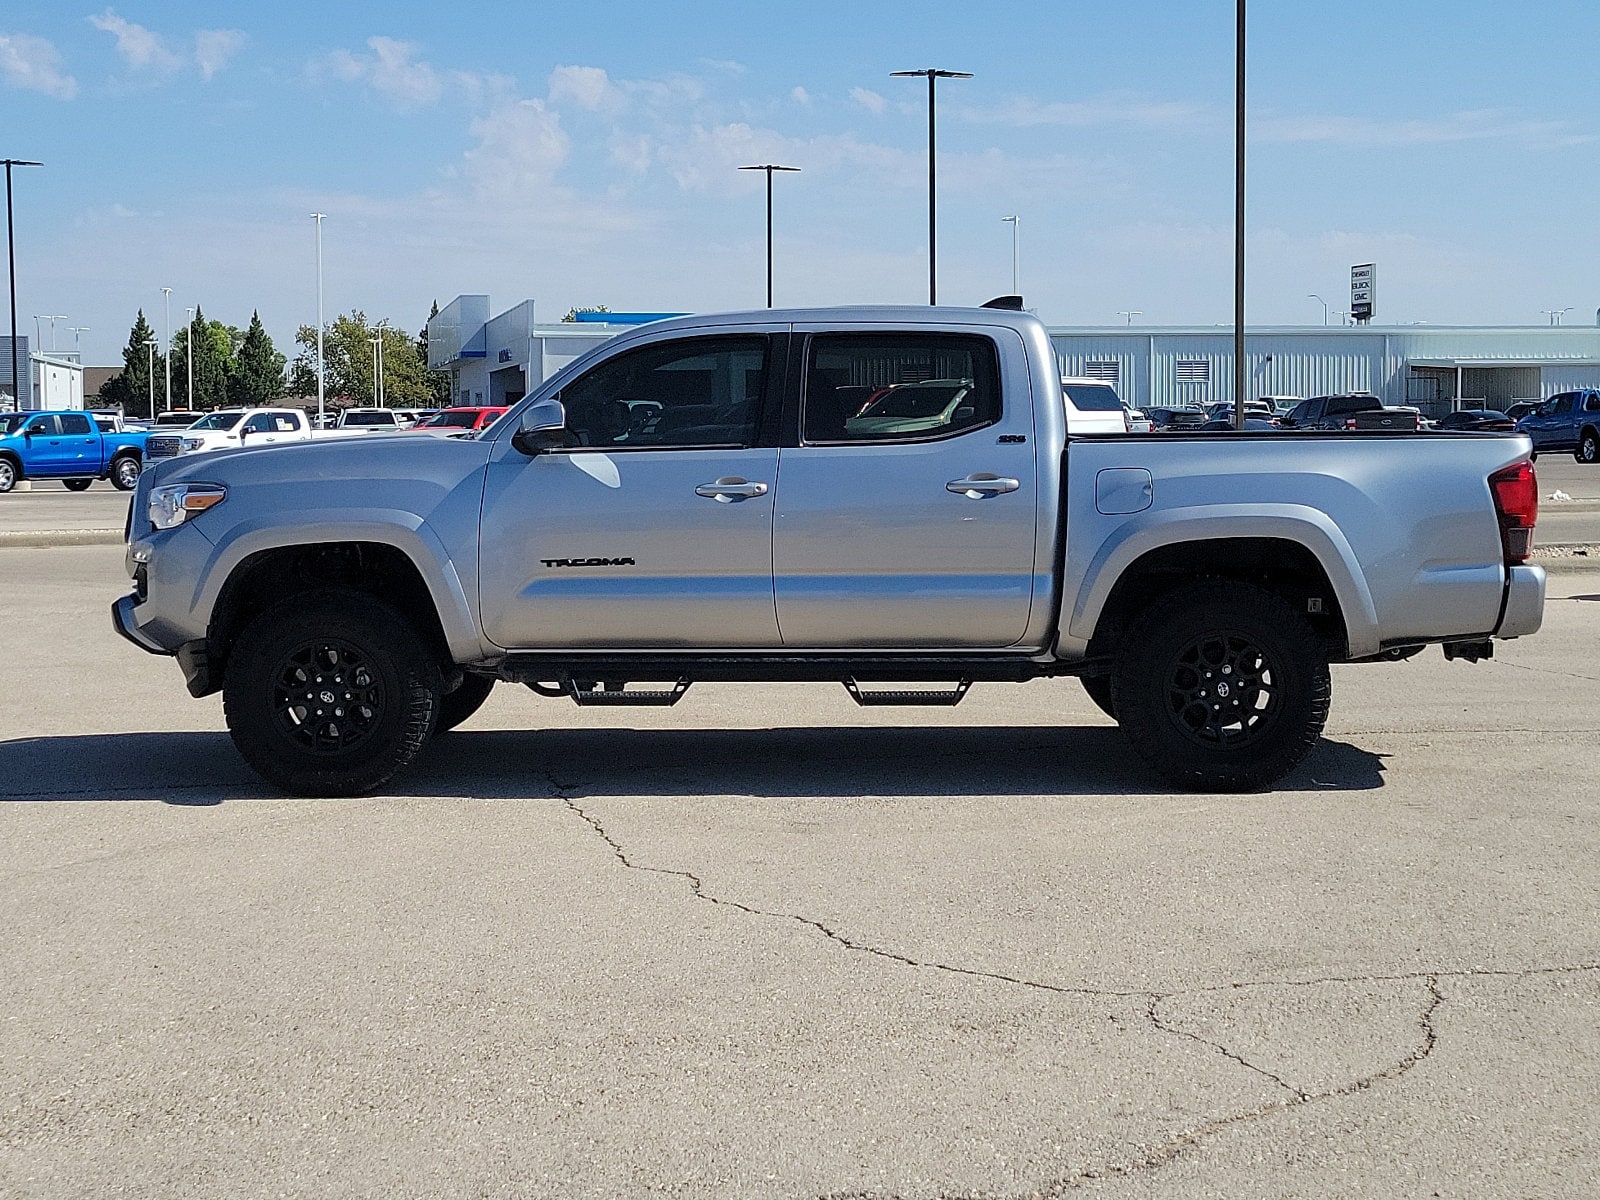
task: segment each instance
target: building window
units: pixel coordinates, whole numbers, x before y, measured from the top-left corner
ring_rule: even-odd
[[[1084,377],[1116,385],[1120,383],[1120,360],[1097,360],[1084,363]]]
[[[1177,359],[1176,364],[1176,383],[1181,384],[1210,384],[1210,362],[1205,359]]]

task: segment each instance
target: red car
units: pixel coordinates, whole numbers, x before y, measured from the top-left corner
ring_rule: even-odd
[[[412,428],[421,431],[454,433],[480,429],[488,425],[507,410],[507,406],[470,406],[444,409]]]

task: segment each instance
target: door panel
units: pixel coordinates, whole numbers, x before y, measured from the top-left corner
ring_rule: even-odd
[[[778,644],[771,575],[771,527],[778,452],[774,449],[682,449],[618,452],[591,450],[545,453],[530,459],[508,446],[489,466],[481,529],[480,600],[485,631],[493,643],[506,648],[770,648]],[[697,489],[722,483],[725,492],[739,486],[736,481],[766,485],[763,495],[716,497],[697,494]]]
[[[931,648],[1001,648],[1017,644],[1027,632],[1035,573],[1037,474],[1027,370],[1020,343],[934,333],[912,337],[820,334],[808,343],[799,446],[781,450],[780,483],[774,521],[774,580],[781,636],[786,647],[858,649]],[[1000,379],[1012,389],[1001,405]]]

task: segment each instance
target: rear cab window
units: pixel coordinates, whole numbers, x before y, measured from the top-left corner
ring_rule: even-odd
[[[820,334],[811,339],[802,400],[802,441],[807,444],[933,440],[960,435],[998,422],[1001,414],[998,355],[993,341],[980,335],[933,333]]]

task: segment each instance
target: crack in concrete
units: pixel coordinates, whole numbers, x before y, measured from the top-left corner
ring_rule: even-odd
[[[1357,1094],[1402,1076],[1430,1056],[1439,1041],[1433,1018],[1444,1000],[1440,979],[1513,978],[1600,971],[1600,962],[1515,969],[1477,968],[1347,976],[1328,976],[1299,980],[1231,982],[1169,993],[1138,989],[1126,990],[1056,985],[1004,974],[921,960],[853,940],[817,920],[796,914],[774,913],[711,894],[700,877],[687,870],[637,864],[600,821],[572,799],[573,784],[563,784],[547,771],[546,778],[559,801],[601,839],[625,869],[683,879],[696,899],[758,917],[801,924],[846,949],[905,966],[1007,984],[1059,995],[1146,1000],[1145,1016],[1157,1031],[1199,1043],[1291,1094],[1285,1098],[1210,1120],[1178,1133],[1138,1158],[1088,1167],[1019,1195],[1017,1200],[1047,1200],[1097,1180],[1125,1177],[1160,1167],[1225,1129],[1312,1103]],[[1428,998],[1418,1017],[1420,1036],[1417,1046],[1403,1058],[1384,1069],[1336,1088],[1308,1093],[1225,1046],[1166,1022],[1158,1012],[1159,1005],[1173,998],[1248,987],[1308,987],[1324,985],[1419,981],[1427,986]],[[902,1200],[899,1194],[874,1191],[847,1191],[824,1194],[817,1200]],[[957,1193],[940,1191],[935,1200],[957,1200]],[[964,1196],[999,1196],[1003,1193],[967,1191]]]

